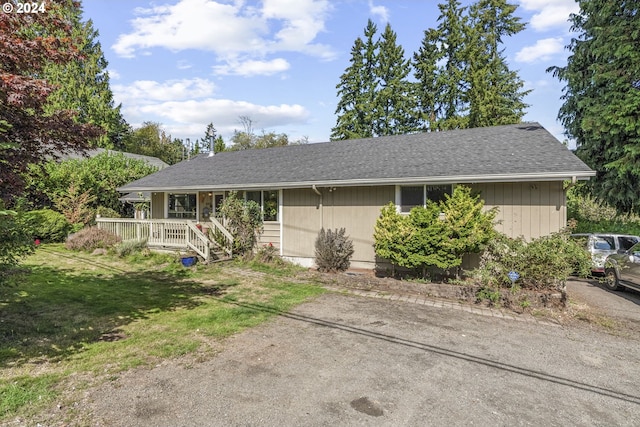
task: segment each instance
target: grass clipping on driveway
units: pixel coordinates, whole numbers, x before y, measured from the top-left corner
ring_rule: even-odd
[[[296,282],[292,278],[299,269],[289,266],[274,266],[255,264],[228,264],[185,268],[170,255],[140,254],[124,259],[109,255],[99,256],[67,251],[60,245],[45,245],[23,263],[31,271],[18,278],[15,284],[0,289],[0,421],[34,414],[51,404],[63,390],[80,389],[110,378],[125,370],[140,366],[153,366],[165,359],[188,355],[204,359],[215,352],[220,339],[261,323],[281,312],[324,292],[320,286]]]

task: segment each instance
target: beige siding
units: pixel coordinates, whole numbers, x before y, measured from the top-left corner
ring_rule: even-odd
[[[165,192],[152,192],[151,201],[151,219],[164,219],[165,200],[164,195],[165,197]]]
[[[322,227],[328,229],[345,228],[347,233],[353,241],[355,250],[352,261],[374,262],[373,229],[380,212],[382,206],[394,200],[395,194],[394,186],[382,187],[340,187],[335,189],[323,188],[317,189],[322,193],[322,197],[318,196],[311,188],[305,189],[287,190],[283,191],[283,242],[284,256],[314,258],[314,243],[318,233]]]
[[[295,189],[283,191],[282,209],[283,239],[282,243],[284,256],[314,258],[314,253],[313,244],[318,232],[322,226],[322,205],[320,201],[320,197],[314,193],[312,189]]]
[[[566,225],[566,215],[565,196],[562,182],[525,182],[521,183],[498,183],[476,184],[470,185],[474,190],[479,192],[487,208],[498,207],[499,211],[497,218],[500,222],[496,227],[498,231],[502,232],[511,237],[523,236],[528,240],[559,231]]]
[[[264,222],[263,227],[263,232],[259,235],[258,244],[259,246],[272,244],[275,248],[280,248],[280,222]]]

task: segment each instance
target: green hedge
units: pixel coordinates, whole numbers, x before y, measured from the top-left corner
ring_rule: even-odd
[[[72,229],[72,226],[62,214],[49,209],[42,209],[25,213],[25,218],[28,229],[33,238],[37,238],[44,242],[63,242]]]

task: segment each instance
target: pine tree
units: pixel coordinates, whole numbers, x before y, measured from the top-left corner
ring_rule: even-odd
[[[526,107],[522,99],[530,92],[522,90],[523,82],[515,71],[510,70],[503,55],[503,37],[514,35],[525,27],[514,14],[516,7],[503,0],[480,0],[469,8],[461,7],[459,0],[449,0],[440,6],[439,27],[425,31],[420,50],[412,57],[418,83],[419,105],[423,130],[438,130],[500,125],[520,122]]]
[[[413,64],[417,81],[417,90],[422,121],[422,129],[427,130],[444,130],[468,127],[464,116],[467,108],[465,89],[469,86],[465,78],[465,71],[466,61],[464,48],[469,30],[467,20],[464,15],[467,8],[462,6],[458,0],[448,0],[447,4],[438,4],[440,11],[439,24],[436,29],[429,29],[425,31],[420,49],[413,55]]]
[[[580,34],[568,46],[571,52],[566,66],[548,68],[553,74],[566,84],[562,98],[564,102],[558,116],[565,128],[567,135],[576,141],[578,154],[586,163],[597,171],[597,176],[590,181],[595,196],[607,202],[622,211],[640,213],[638,186],[640,179],[640,121],[638,117],[640,106],[640,5],[636,2],[611,2],[603,0],[579,0],[580,13],[571,16],[572,30]]]
[[[374,128],[375,135],[378,136],[410,133],[417,130],[416,100],[412,85],[407,78],[411,71],[410,61],[404,58],[404,49],[396,43],[397,36],[388,23],[381,37],[379,44],[378,60],[374,72],[378,82],[373,105],[376,110]]]
[[[375,120],[373,108],[377,83],[374,70],[377,62],[377,56],[378,42],[373,40],[378,30],[376,26],[370,19],[364,31],[366,42],[359,37],[355,41],[351,51],[350,65],[341,76],[340,82],[337,86],[339,99],[336,110],[337,121],[331,133],[331,140],[338,140],[373,137],[374,135],[373,124]]]
[[[500,49],[504,36],[511,36],[523,30],[525,26],[514,14],[517,6],[509,4],[504,0],[481,0],[470,8],[470,32],[467,39],[465,56],[468,64],[468,86],[467,98],[469,105],[469,113],[468,128],[519,123],[524,115],[527,106],[522,100],[530,91],[523,90],[524,83],[514,71],[510,70],[503,55],[504,49]]]
[[[225,143],[221,136],[217,135],[217,131],[212,122],[207,125],[204,137],[200,140],[203,147],[206,147],[205,150],[206,151],[211,149],[211,142],[213,141],[214,148],[213,146],[214,153],[225,151],[226,147]]]
[[[78,3],[67,2],[66,11],[72,21],[72,38],[78,41],[77,48],[82,56],[68,63],[60,64],[52,62],[48,64],[44,71],[45,79],[58,88],[48,98],[47,113],[59,110],[72,110],[77,112],[76,119],[79,123],[88,123],[97,125],[106,132],[96,142],[98,147],[122,149],[124,144],[123,138],[130,131],[128,125],[122,117],[120,105],[114,106],[113,96],[109,83],[109,76],[106,69],[108,65],[98,41],[98,31],[94,29],[92,21],[82,22],[82,10]]]

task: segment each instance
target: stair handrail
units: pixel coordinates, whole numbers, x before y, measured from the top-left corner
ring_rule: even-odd
[[[209,238],[192,222],[187,222],[188,231],[187,233],[186,240],[187,246],[193,250],[197,253],[204,259],[208,261],[210,257],[210,253]],[[196,239],[192,239],[193,236]]]
[[[214,229],[220,232],[224,237],[227,243],[221,248],[226,252],[229,257],[232,257],[234,239],[232,235],[216,218],[212,216],[209,219]]]

